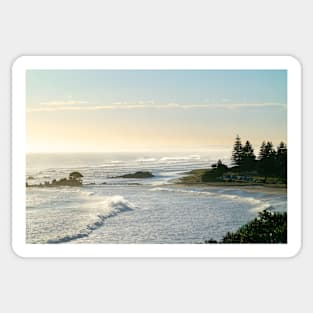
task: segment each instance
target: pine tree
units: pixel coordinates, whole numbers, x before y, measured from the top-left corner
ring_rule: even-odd
[[[240,166],[242,162],[243,153],[243,149],[240,137],[237,134],[235,141],[232,153],[232,161],[233,165],[238,166]]]
[[[275,151],[272,142],[267,142],[266,144],[264,140],[260,148],[259,156],[259,160],[266,159],[264,158],[269,158],[274,156],[276,152]]]
[[[266,152],[265,154],[265,149],[266,143],[264,140],[261,145],[258,158],[260,159],[258,160],[263,160],[261,159],[265,158]]]
[[[268,176],[272,176],[276,174],[277,170],[276,153],[276,152],[273,146],[272,142],[266,142],[268,143],[263,142],[260,149],[259,160],[259,167],[260,173],[261,173],[265,176],[265,180],[266,182]]]
[[[242,149],[242,167],[247,170],[253,169],[255,161],[255,156],[253,148],[250,142],[248,141],[247,140],[243,148]]]
[[[255,159],[254,150],[250,142],[248,141],[247,140],[242,150],[243,152],[243,158],[252,159],[254,160]]]
[[[276,156],[277,162],[277,171],[278,177],[279,175],[286,184],[287,180],[287,146],[283,143],[285,142],[281,142],[277,148]]]
[[[273,142],[267,142],[266,146],[265,147],[265,156],[268,158],[275,156],[276,152],[275,153],[274,147],[272,143]]]
[[[279,146],[277,148],[277,156],[286,155],[287,153],[287,147],[284,142],[280,142]]]

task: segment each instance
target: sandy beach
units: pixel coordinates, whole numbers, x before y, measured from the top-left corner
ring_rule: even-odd
[[[255,193],[257,192],[265,194],[282,195],[288,194],[287,193],[287,187],[278,186],[272,185],[269,184],[268,186],[251,184],[237,183],[214,182],[202,183],[188,183],[181,182],[177,183],[173,183],[172,186],[180,186],[191,187],[195,186],[202,187],[208,187],[211,189],[219,189],[221,188],[226,189],[239,190],[247,192]]]

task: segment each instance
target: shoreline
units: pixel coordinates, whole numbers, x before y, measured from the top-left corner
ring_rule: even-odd
[[[219,188],[228,189],[233,189],[253,193],[258,192],[268,194],[279,194],[283,195],[287,194],[287,185],[286,187],[271,185],[266,186],[259,184],[252,184],[236,183],[214,182],[209,182],[205,183],[203,182],[199,183],[177,182],[173,182],[170,186],[183,187],[197,187],[195,186],[202,187],[208,187],[214,189],[221,189]]]

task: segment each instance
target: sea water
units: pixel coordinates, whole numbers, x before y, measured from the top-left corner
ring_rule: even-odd
[[[209,168],[218,155],[202,154],[174,153],[169,154],[155,153],[120,153],[108,154],[27,154],[27,169],[26,178],[29,184],[37,184],[66,177],[73,171],[78,171],[84,175],[82,187],[65,187],[27,188],[26,207],[26,239],[27,243],[158,243],[199,243],[212,238],[219,241],[227,232],[236,230],[242,225],[256,217],[258,212],[268,207],[280,211],[286,211],[287,203],[287,194],[271,193],[249,192],[227,187],[191,186],[172,184],[189,170],[201,168]],[[137,171],[151,171],[155,177],[146,179],[118,178],[113,177],[136,172]],[[219,155],[224,159],[227,164],[227,156]]]

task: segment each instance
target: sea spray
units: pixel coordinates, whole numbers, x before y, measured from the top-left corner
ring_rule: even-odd
[[[87,237],[94,231],[99,228],[103,226],[107,218],[113,217],[120,213],[133,210],[134,206],[122,196],[117,195],[115,196],[106,197],[100,204],[101,208],[96,216],[96,220],[93,223],[87,224],[85,228],[76,233],[67,235],[57,238],[47,240],[47,243],[52,244],[56,244],[69,242],[78,239],[82,238]]]
[[[85,185],[81,187],[43,188],[28,188],[26,196],[26,242],[30,244],[42,244],[48,241],[67,242],[73,244],[82,243],[192,243],[211,238],[219,240],[229,231],[235,231],[241,226],[257,216],[257,211],[267,203],[273,206],[276,211],[287,211],[287,193],[264,193],[261,187],[252,192],[238,190],[236,186],[229,188],[204,186],[170,185],[171,181],[185,175],[187,171],[207,168],[219,158],[223,159],[224,152],[217,156],[211,153],[199,154],[201,158],[191,157],[197,153],[161,153],[111,154],[51,155],[47,156],[37,155],[27,155],[27,176],[33,176],[32,184],[46,181],[40,177],[46,175],[58,180],[74,170],[79,170],[84,176]],[[157,177],[141,181],[139,186],[137,181],[122,179],[113,180],[107,178],[136,172],[134,171],[150,171]],[[122,214],[114,213],[116,204],[123,213],[123,201],[113,195],[119,195],[136,205],[136,209]],[[172,189],[167,191],[159,189],[149,190],[156,187]],[[174,189],[185,189],[178,193]],[[117,215],[110,219],[110,214]],[[130,210],[134,207],[129,203]],[[177,160],[180,156],[184,159]]]

